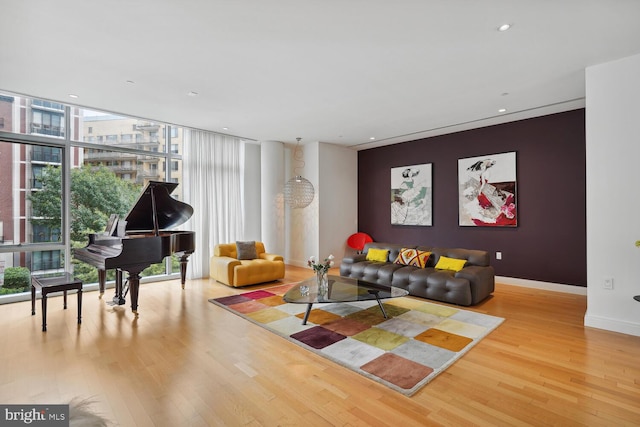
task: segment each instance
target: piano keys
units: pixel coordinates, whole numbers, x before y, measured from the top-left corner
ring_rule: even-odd
[[[140,273],[151,264],[159,263],[167,256],[175,255],[179,257],[180,265],[181,287],[185,286],[188,257],[195,251],[195,233],[191,231],[171,231],[166,229],[178,226],[187,221],[193,215],[193,207],[170,196],[178,184],[168,182],[150,181],[126,217],[125,236],[89,234],[89,242],[86,247],[74,250],[74,257],[97,268],[100,291],[100,297],[104,293],[106,278],[106,270],[116,269],[116,294],[113,299],[114,304],[122,305],[126,304],[122,272],[127,271],[132,311],[138,317],[138,300]]]

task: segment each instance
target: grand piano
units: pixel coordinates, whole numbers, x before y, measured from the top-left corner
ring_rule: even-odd
[[[124,305],[127,288],[123,283],[123,271],[128,272],[128,290],[131,294],[131,310],[138,317],[138,295],[141,272],[151,264],[160,263],[166,256],[175,255],[179,257],[180,265],[181,285],[184,290],[188,257],[195,249],[195,231],[167,231],[166,229],[178,226],[187,221],[193,215],[193,207],[170,196],[178,184],[169,182],[150,181],[124,220],[126,224],[123,230],[118,231],[116,227],[106,233],[89,235],[89,242],[86,247],[74,250],[74,258],[97,268],[101,299],[105,289],[106,270],[116,269],[116,293],[113,299],[113,304]]]

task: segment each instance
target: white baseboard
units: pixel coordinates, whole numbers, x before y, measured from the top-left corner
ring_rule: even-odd
[[[587,295],[587,288],[585,287],[579,286],[538,281],[526,279],[499,276],[495,277],[496,282],[503,284],[524,287],[561,292],[582,295]]]
[[[284,263],[286,264],[295,266],[300,267],[308,267],[307,262],[307,260],[288,260]]]
[[[617,319],[613,319],[586,314],[584,318],[584,326],[610,331],[617,332],[629,335],[640,336],[640,324],[623,321]]]

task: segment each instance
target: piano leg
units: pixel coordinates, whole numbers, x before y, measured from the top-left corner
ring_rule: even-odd
[[[129,288],[131,295],[131,307],[132,311],[137,318],[138,316],[138,310],[137,312],[138,304],[138,297],[140,278],[140,272],[134,272],[130,271],[128,279],[129,281]]]
[[[103,295],[105,291],[106,275],[106,270],[98,269],[98,273],[99,293],[99,299],[102,299]]]
[[[187,254],[180,257],[180,267],[181,285],[183,290],[185,288],[186,276],[186,270],[188,262],[188,256],[191,254]]]
[[[115,288],[115,294],[113,298],[113,302],[118,305],[125,305],[126,301],[123,294],[123,271],[119,269],[116,269]]]

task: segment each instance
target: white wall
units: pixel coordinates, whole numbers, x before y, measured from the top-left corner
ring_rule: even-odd
[[[319,249],[318,256],[323,258],[330,254],[335,256],[336,265],[340,264],[347,248],[346,241],[349,236],[357,231],[357,197],[358,193],[357,184],[357,152],[351,149],[331,144],[319,144],[319,161],[321,173],[318,178],[318,190],[320,203],[319,210]]]
[[[308,207],[301,209],[293,209],[286,207],[287,248],[285,262],[292,265],[305,267],[308,258],[312,255],[321,260],[331,254],[335,255],[337,265],[344,255],[348,236],[357,231],[357,152],[347,148],[319,142],[311,142],[300,146],[302,162],[295,159],[295,146],[291,146],[290,165],[286,180],[295,175],[302,175],[314,185],[315,193],[314,200]]]
[[[640,239],[640,135],[640,54],[631,57],[587,68],[586,73],[586,109],[587,259],[587,311],[584,325],[640,336],[640,303],[633,300],[633,295],[640,295],[640,248],[635,247],[634,242]],[[604,278],[613,278],[613,290],[603,289]]]

